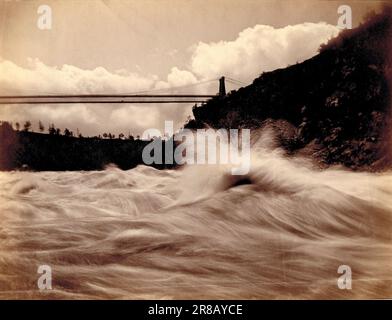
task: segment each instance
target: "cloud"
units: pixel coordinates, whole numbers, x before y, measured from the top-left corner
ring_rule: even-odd
[[[171,69],[171,73],[168,75],[167,80],[170,86],[181,86],[195,83],[197,82],[197,78],[190,72],[185,70],[181,70],[176,67],[175,67]]]
[[[155,75],[145,76],[121,70],[112,73],[102,67],[88,70],[69,65],[64,65],[60,67],[53,67],[46,65],[38,59],[29,59],[27,67],[23,68],[10,61],[0,59],[0,94],[50,94],[61,93],[68,94],[111,93],[131,93],[160,88],[167,88],[185,85],[197,82],[196,77],[190,72],[173,67],[166,81],[159,81]],[[57,104],[55,105],[0,105],[0,120],[5,120],[22,123],[27,120],[32,121],[34,130],[38,128],[38,121],[42,121],[47,126],[52,123],[61,128],[69,128],[75,131],[78,127],[84,135],[96,135],[103,132],[140,134],[147,128],[162,128],[165,119],[177,122],[177,128],[182,125],[186,116],[191,114],[191,106],[177,105],[127,105],[115,104],[111,105],[105,104]]]
[[[155,88],[158,89],[164,89],[168,88],[177,87],[193,84],[194,84],[199,81],[198,80],[192,72],[185,70],[181,70],[176,67],[173,67],[167,77],[167,81],[159,81],[155,84]]]
[[[116,124],[118,127],[125,128],[131,128],[132,126],[140,128],[151,128],[157,125],[156,121],[159,115],[159,111],[156,107],[152,109],[150,106],[142,105],[135,105],[129,106],[129,105],[114,109],[110,115],[109,121]]]
[[[303,61],[313,56],[317,53],[320,44],[324,43],[332,37],[337,35],[340,30],[335,26],[324,23],[306,23],[287,27],[281,28],[275,28],[265,25],[257,25],[252,28],[248,28],[242,31],[234,41],[223,41],[208,43],[200,42],[194,48],[191,60],[191,71],[200,78],[208,79],[217,77],[221,75],[226,75],[244,81],[250,81],[256,77],[262,72],[284,67],[294,63]]]
[[[125,93],[150,88],[156,83],[156,76],[141,76],[135,73],[129,73],[124,70],[120,70],[117,72],[110,72],[101,66],[91,70],[82,69],[71,65],[64,65],[59,68],[46,65],[38,59],[28,59],[28,68],[23,68],[7,60],[0,60],[0,92],[5,92],[10,93],[15,92],[28,94],[29,93],[67,93],[71,94],[106,93]]]
[[[173,66],[165,80],[153,75],[143,75],[141,70],[136,73],[131,73],[125,70],[111,71],[101,67],[89,70],[70,65],[56,66],[49,66],[37,59],[29,59],[27,67],[22,67],[8,60],[0,59],[0,94],[48,94],[63,93],[68,94],[109,93],[132,93],[149,90],[159,90],[188,85],[225,75],[246,82],[250,82],[261,73],[302,61],[316,54],[320,45],[339,33],[338,27],[322,23],[305,23],[297,25],[279,28],[263,25],[259,25],[243,30],[235,40],[206,43],[200,42],[192,47],[187,71]],[[75,131],[78,127],[85,135],[94,135],[104,132],[141,134],[145,128],[162,128],[165,120],[175,121],[177,129],[183,124],[187,116],[191,114],[191,105],[96,105],[79,105],[0,106],[0,119],[16,121],[32,120],[35,124],[39,120],[49,123],[53,122],[61,128],[68,127]],[[218,82],[185,89],[181,93],[217,93]]]

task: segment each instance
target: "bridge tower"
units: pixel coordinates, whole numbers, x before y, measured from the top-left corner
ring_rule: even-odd
[[[223,75],[219,80],[219,96],[222,97],[226,96],[225,82],[225,78]]]

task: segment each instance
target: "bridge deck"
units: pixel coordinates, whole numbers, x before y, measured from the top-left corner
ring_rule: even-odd
[[[61,94],[59,95],[4,95],[0,96],[0,104],[57,104],[80,103],[191,103],[204,102],[216,96],[217,95],[202,95],[184,94],[180,95],[160,94],[155,95],[131,94],[112,94],[114,95],[100,94],[70,95]]]

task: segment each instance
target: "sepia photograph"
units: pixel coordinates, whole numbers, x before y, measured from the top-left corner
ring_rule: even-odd
[[[392,300],[392,5],[391,1],[255,0],[0,0],[0,300],[88,300],[205,301],[188,309],[180,303],[169,305],[152,302],[143,309],[145,317],[183,318],[190,313],[196,318],[243,316],[246,300]]]

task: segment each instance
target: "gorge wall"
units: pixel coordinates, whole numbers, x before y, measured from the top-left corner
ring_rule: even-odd
[[[251,85],[229,93],[224,97],[217,97],[200,106],[193,109],[194,118],[187,123],[184,127],[194,129],[208,126],[214,128],[244,128],[257,129],[269,123],[275,130],[280,144],[289,154],[300,153],[310,154],[322,165],[342,164],[353,169],[380,170],[391,167],[391,140],[390,109],[392,40],[392,10],[386,6],[381,14],[374,14],[356,29],[342,31],[339,36],[320,47],[319,54],[308,60],[286,68],[264,73],[253,81]]]

